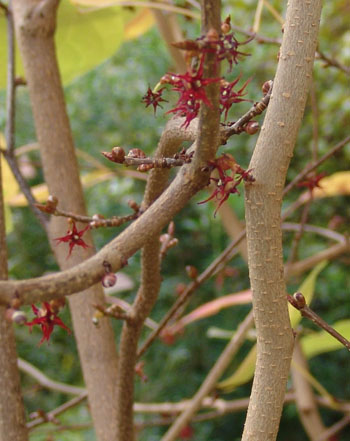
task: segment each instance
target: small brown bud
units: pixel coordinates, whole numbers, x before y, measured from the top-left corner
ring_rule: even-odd
[[[210,42],[213,42],[218,40],[219,38],[218,32],[213,28],[210,28],[206,35],[206,40]]]
[[[187,285],[182,283],[180,283],[176,285],[175,290],[176,294],[180,296],[181,295],[183,294],[187,287]]]
[[[119,163],[123,163],[124,161],[125,156],[125,152],[123,148],[118,146],[112,148],[112,154],[114,158],[114,161]]]
[[[54,299],[49,302],[51,308],[53,312],[57,314],[58,313],[60,309],[64,307],[66,302],[65,303],[65,298],[63,297],[64,298]]]
[[[136,201],[132,200],[129,200],[128,203],[129,207],[136,212],[138,212],[140,208],[138,204],[137,205]]]
[[[198,42],[194,40],[185,40],[183,41],[171,43],[172,46],[178,49],[189,51],[197,51],[199,48]]]
[[[27,322],[27,318],[24,312],[22,311],[11,308],[8,308],[6,311],[5,316],[6,320],[10,322],[15,323],[19,325],[22,325]]]
[[[93,221],[97,221],[102,219],[106,219],[104,218],[106,217],[101,214],[94,214],[92,217]]]
[[[230,32],[231,30],[231,23],[230,25],[231,19],[229,15],[222,24],[221,26],[221,30],[223,34],[226,34]]]
[[[107,288],[110,287],[114,286],[117,280],[117,276],[113,273],[106,273],[102,278],[102,285]]]
[[[127,157],[132,158],[139,158],[141,159],[146,157],[146,155],[141,149],[137,148],[134,148],[128,151]]]
[[[258,132],[259,130],[259,123],[256,121],[250,121],[245,125],[244,129],[247,134],[252,135]]]
[[[187,274],[191,279],[196,279],[198,275],[198,271],[194,266],[190,265],[189,265],[185,267]]]
[[[271,80],[264,82],[264,84],[262,86],[262,91],[265,96],[270,90],[272,82]]]
[[[293,296],[294,300],[295,299],[297,306],[298,309],[301,309],[305,307],[306,306],[306,302],[304,297],[302,293],[300,292],[296,292]]]
[[[144,172],[146,172],[154,168],[154,165],[152,164],[142,164],[137,167],[137,171]]]
[[[10,303],[11,307],[12,308],[16,310],[19,309],[21,305],[21,301],[18,297],[14,297],[11,301]]]

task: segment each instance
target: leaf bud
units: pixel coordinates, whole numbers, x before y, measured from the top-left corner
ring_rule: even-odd
[[[125,156],[125,152],[123,148],[118,146],[112,148],[112,154],[114,158],[114,161],[118,163],[123,163],[124,161]]]
[[[144,172],[146,172],[154,168],[154,165],[152,164],[142,164],[137,167],[137,171]]]
[[[298,310],[299,309],[301,309],[305,307],[306,306],[306,302],[304,297],[302,293],[300,292],[296,292],[293,296],[296,302]]]
[[[21,300],[17,296],[13,298],[10,303],[11,307],[12,308],[16,310],[20,308],[21,304]]]
[[[138,204],[137,205],[136,201],[132,200],[129,200],[128,203],[129,207],[136,212],[138,212],[140,208]]]
[[[141,149],[137,148],[132,148],[134,149],[130,149],[127,155],[127,157],[132,158],[140,158],[138,159],[146,158],[146,155]]]
[[[256,121],[249,121],[244,127],[245,132],[250,135],[252,135],[258,132],[259,130],[259,123]]]
[[[221,25],[221,30],[223,34],[226,34],[230,32],[231,30],[231,26],[230,22],[231,20],[230,16],[228,16]]]
[[[180,296],[181,295],[184,293],[187,287],[187,285],[183,283],[180,283],[176,285],[175,290],[176,294]]]
[[[10,322],[15,323],[19,325],[22,325],[27,322],[27,318],[25,313],[22,311],[11,308],[8,308],[6,311],[5,316],[6,320]]]
[[[107,288],[110,287],[114,286],[117,280],[117,276],[113,273],[107,272],[102,278],[102,285]]]
[[[191,279],[196,279],[198,275],[198,269],[191,265],[189,265],[185,267],[187,274]]]
[[[262,86],[262,91],[265,96],[270,90],[272,83],[272,81],[270,80],[265,82],[264,83]]]
[[[219,38],[218,32],[213,28],[210,28],[206,35],[206,40],[209,42],[214,42],[218,40]]]
[[[167,231],[169,235],[173,237],[175,233],[175,224],[172,220],[169,224]]]

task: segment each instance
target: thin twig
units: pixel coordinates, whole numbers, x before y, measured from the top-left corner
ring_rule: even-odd
[[[43,387],[63,393],[68,394],[80,395],[85,392],[85,389],[78,387],[69,385],[55,381],[49,378],[42,372],[34,366],[26,361],[18,357],[18,365],[19,369],[32,377]]]
[[[300,225],[300,227],[294,236],[291,247],[290,255],[286,264],[287,266],[294,262],[296,259],[297,261],[298,253],[298,248],[302,237],[305,230],[305,225],[307,221],[309,214],[311,204],[313,199],[312,196],[312,191],[310,197],[310,198],[306,203],[303,208],[299,225]]]
[[[226,143],[230,136],[239,134],[244,131],[244,127],[250,120],[256,116],[261,114],[267,107],[271,97],[272,91],[273,82],[271,81],[269,90],[266,94],[260,101],[256,103],[241,117],[235,122],[232,126],[226,127],[221,131],[221,140],[222,144],[226,144]]]
[[[340,334],[331,326],[326,322],[317,314],[310,308],[306,304],[305,298],[302,293],[298,292],[293,295],[294,296],[287,295],[288,302],[294,307],[299,310],[302,316],[309,319],[313,322],[318,326],[323,329],[331,335],[346,347],[350,352],[350,341],[348,340]]]
[[[87,397],[87,393],[84,393],[66,402],[60,406],[46,414],[45,417],[41,417],[34,419],[34,420],[27,423],[27,428],[31,430],[31,429],[47,422],[53,420],[60,414],[71,408],[76,406],[86,399]]]
[[[303,179],[311,172],[341,149],[350,142],[350,136],[348,136],[341,141],[332,148],[316,162],[312,164],[307,165],[284,189],[283,196],[284,196],[298,183]]]
[[[7,23],[7,49],[8,53],[7,66],[7,79],[6,102],[6,117],[5,136],[7,147],[9,154],[13,155],[15,140],[14,134],[15,132],[15,95],[16,91],[15,78],[15,34],[13,16],[11,9],[11,3],[9,3],[6,13]]]
[[[335,438],[334,436],[348,425],[350,424],[350,414],[347,414],[341,419],[326,430],[318,437],[317,437],[315,441],[326,441],[330,439]]]
[[[245,236],[245,229],[235,240],[231,242],[225,250],[199,275],[195,281],[190,284],[165,315],[159,323],[158,327],[152,332],[138,350],[137,357],[140,358],[158,336],[160,333],[174,316],[178,309],[184,304],[197,288],[218,271],[223,263],[226,264],[228,260],[232,258],[232,251]]]
[[[305,232],[314,233],[332,240],[336,241],[340,243],[345,243],[347,239],[345,236],[335,231],[317,226],[308,224],[304,224],[303,228]],[[282,229],[288,231],[300,231],[301,227],[300,223],[284,222],[282,225]]]
[[[35,207],[36,200],[33,196],[31,191],[18,166],[18,164],[14,154],[15,140],[15,114],[16,90],[15,67],[15,34],[13,17],[11,9],[11,3],[6,9],[7,27],[8,54],[7,69],[6,109],[6,124],[5,128],[6,150],[2,151],[14,175],[34,214],[44,229],[45,231],[47,227],[47,221],[46,216]]]
[[[243,34],[249,37],[254,37],[255,41],[259,43],[264,44],[281,45],[281,40],[277,38],[272,38],[261,35],[245,29],[241,27],[237,26],[231,24],[231,28],[235,31]],[[323,61],[326,63],[325,67],[330,66],[338,69],[342,71],[346,74],[350,74],[350,68],[341,63],[335,59],[329,57],[322,52],[318,49],[315,54],[315,59],[318,60]]]
[[[228,365],[244,341],[246,334],[254,322],[253,311],[251,310],[244,320],[239,326],[236,332],[220,356],[193,398],[188,408],[179,415],[179,416],[163,437],[161,441],[174,441],[183,427],[190,421],[193,416],[200,408],[203,400],[212,390]]]

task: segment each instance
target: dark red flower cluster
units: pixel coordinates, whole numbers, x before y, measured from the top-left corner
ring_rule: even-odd
[[[215,183],[215,189],[211,195],[205,200],[198,203],[201,204],[205,203],[215,198],[219,201],[218,205],[214,213],[214,218],[218,210],[231,194],[239,193],[238,186],[243,180],[247,182],[254,182],[255,180],[251,174],[251,170],[246,170],[239,166],[231,154],[223,154],[222,156],[209,163],[213,170],[216,169],[219,175],[219,178],[215,178],[211,177],[210,180]],[[231,171],[232,177],[226,173]],[[236,174],[238,177],[234,178]]]
[[[244,101],[250,101],[240,97],[245,96],[244,90],[248,84],[252,79],[248,79],[241,88],[241,89],[236,92],[233,89],[240,79],[242,77],[240,76],[232,82],[222,81],[220,89],[220,108],[221,112],[226,112],[224,117],[226,121],[227,117],[227,114],[233,103],[238,103]]]
[[[37,317],[30,322],[25,323],[25,325],[29,326],[31,332],[33,325],[40,325],[42,330],[43,336],[39,343],[40,346],[45,340],[49,341],[50,337],[55,325],[59,326],[64,329],[69,333],[71,332],[70,330],[62,321],[57,315],[57,313],[52,310],[49,303],[43,301],[43,307],[39,309],[35,305],[31,305],[34,313]]]
[[[159,89],[157,92],[153,92],[151,88],[149,86],[147,92],[142,98],[142,102],[146,103],[146,108],[151,105],[152,105],[154,109],[154,113],[156,113],[157,106],[158,107],[163,108],[161,104],[159,103],[163,102],[167,102],[166,100],[162,98],[162,93],[164,89],[164,88]]]
[[[62,242],[66,242],[69,243],[69,252],[67,258],[71,255],[74,246],[80,246],[84,248],[85,249],[89,247],[82,238],[83,234],[90,228],[90,225],[88,225],[82,230],[78,231],[76,225],[74,221],[72,221],[72,228],[68,230],[66,236],[65,236],[53,239],[57,241],[57,245]]]
[[[213,42],[216,46],[215,51],[216,55],[216,59],[220,62],[224,60],[227,60],[229,64],[229,71],[231,71],[234,64],[238,64],[238,58],[241,56],[249,56],[250,54],[245,53],[238,51],[238,46],[249,42],[254,38],[251,38],[242,43],[238,42],[234,35],[233,31],[232,33],[220,36],[220,37],[217,41]]]
[[[175,113],[178,115],[186,117],[184,124],[186,128],[190,123],[198,114],[201,102],[210,107],[212,104],[206,95],[205,88],[208,84],[221,81],[221,78],[203,78],[204,60],[205,56],[203,55],[200,60],[199,68],[195,71],[189,70],[184,74],[177,74],[169,73],[162,77],[161,82],[163,84],[171,84],[174,88],[171,90],[178,92],[180,96],[175,108],[166,113]]]
[[[322,172],[322,173],[314,175],[311,175],[306,179],[302,181],[297,184],[298,187],[306,187],[311,193],[314,188],[319,187],[317,188],[322,188],[320,184],[319,185],[320,180],[326,176],[326,173]]]

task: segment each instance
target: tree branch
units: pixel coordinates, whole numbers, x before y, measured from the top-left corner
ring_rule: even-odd
[[[293,339],[285,296],[286,289],[283,274],[281,219],[281,211],[282,193],[288,167],[303,114],[310,82],[318,32],[321,7],[321,1],[310,1],[291,0],[288,4],[286,21],[278,65],[271,98],[265,118],[249,168],[254,169],[255,182],[251,185],[246,185],[245,199],[246,205],[246,221],[250,279],[253,293],[253,304],[257,333],[257,362],[250,401],[242,441],[275,441],[277,434],[293,346]]]
[[[181,430],[191,419],[201,407],[204,398],[210,393],[238,350],[245,340],[246,334],[253,324],[253,311],[251,311],[239,326],[237,331],[229,342],[211,370],[190,402],[189,406],[178,417],[163,437],[161,441],[174,441],[178,436]]]

